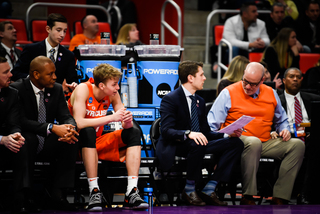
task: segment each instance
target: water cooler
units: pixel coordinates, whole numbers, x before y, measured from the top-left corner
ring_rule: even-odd
[[[78,60],[77,63],[78,75],[81,76],[81,80],[84,80],[88,78],[93,77],[93,71],[95,67],[99,64],[105,63],[109,64],[118,69],[121,70],[121,57],[125,55],[126,47],[127,46],[121,45],[79,45],[76,52],[75,53]]]

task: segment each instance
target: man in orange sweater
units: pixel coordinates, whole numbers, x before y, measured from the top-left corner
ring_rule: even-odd
[[[240,204],[245,205],[256,205],[252,196],[257,194],[256,174],[259,166],[260,157],[270,157],[278,160],[282,160],[279,172],[279,176],[274,186],[273,193],[272,204],[287,204],[290,199],[295,179],[302,163],[305,149],[304,143],[299,138],[291,138],[290,130],[287,116],[281,104],[281,102],[275,90],[263,84],[264,78],[264,69],[262,65],[253,61],[246,68],[242,80],[229,86],[220,93],[212,107],[208,115],[208,122],[211,130],[215,131],[232,123],[243,115],[254,117],[255,119],[245,126],[245,130],[240,137],[244,144],[244,149],[241,160],[243,196],[241,200]],[[276,131],[272,132],[271,127],[274,124]]]

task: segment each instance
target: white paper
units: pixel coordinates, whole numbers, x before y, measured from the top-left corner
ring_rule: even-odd
[[[240,129],[242,128],[254,119],[254,117],[251,117],[249,116],[244,115],[241,117],[233,123],[222,129],[217,132],[221,133],[225,133],[229,135],[231,135],[235,130]]]

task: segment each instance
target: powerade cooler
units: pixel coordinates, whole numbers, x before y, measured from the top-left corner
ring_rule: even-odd
[[[150,147],[151,143],[149,134],[152,122],[157,118],[160,117],[159,110],[161,101],[164,96],[178,87],[179,85],[178,69],[181,55],[181,50],[180,46],[168,45],[141,45],[137,46],[133,46],[138,55],[137,68],[141,76],[140,80],[138,82],[138,112],[133,112],[133,116],[138,122],[138,119],[146,140],[146,144]],[[152,117],[152,121],[147,119]],[[152,112],[156,115],[151,115]],[[152,111],[153,108],[156,111]],[[152,150],[150,154],[153,154]]]
[[[139,81],[138,102],[139,107],[158,107],[159,109],[162,97],[175,89],[179,86],[178,68],[180,60],[181,52],[180,46],[170,45],[140,45],[134,47],[135,51],[136,51],[139,58],[137,63],[137,67],[142,75],[142,80]]]
[[[95,67],[99,64],[106,63],[112,66],[121,70],[121,57],[125,55],[126,46],[122,45],[79,45],[75,53],[78,60],[77,63],[78,75],[82,81],[88,78],[93,77],[93,71]]]

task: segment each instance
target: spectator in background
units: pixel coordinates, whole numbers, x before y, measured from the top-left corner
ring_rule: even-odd
[[[100,4],[106,8],[110,14],[111,18],[111,26],[112,39],[113,43],[115,43],[117,39],[118,33],[121,27],[126,24],[129,23],[137,23],[137,14],[136,7],[133,1],[129,0],[87,0],[87,4],[92,4],[96,5]],[[95,14],[99,21],[105,21],[105,22],[109,21],[105,14],[101,10],[97,10],[87,9],[87,14]]]
[[[116,44],[119,45],[126,45],[126,46],[131,48],[137,45],[143,45],[143,44],[139,39],[139,31],[138,31],[135,23],[128,23],[130,24],[126,24],[120,29]],[[136,63],[137,59],[137,57],[133,50],[129,51],[126,51],[126,56],[121,59],[121,67],[126,67],[127,65],[127,63]]]
[[[71,51],[73,51],[75,47],[85,44],[100,44],[101,40],[101,38],[99,34],[98,36],[99,28],[98,21],[96,17],[93,15],[86,15],[81,21],[81,26],[83,30],[83,33],[81,34],[77,34],[71,39],[69,49]]]
[[[271,11],[270,16],[267,20],[266,23],[266,27],[267,31],[270,41],[271,41],[276,37],[278,33],[282,28],[287,27],[293,28],[294,27],[294,23],[293,19],[289,16],[285,16],[285,8],[283,4],[278,2],[275,2],[271,7]]]
[[[0,18],[11,18],[12,12],[13,12],[12,5],[10,0],[0,0]]]
[[[217,89],[217,97],[223,89],[228,86],[232,84],[241,80],[243,75],[243,73],[248,63],[250,62],[246,57],[242,56],[239,55],[239,56],[234,57],[229,65],[227,70],[223,77],[218,84]]]
[[[242,55],[248,57],[248,51],[262,51],[270,42],[266,29],[265,24],[262,20],[256,18],[258,17],[257,6],[253,3],[244,3],[240,9],[240,14],[229,18],[225,23],[224,27],[223,38],[227,40],[232,44],[233,48],[233,56]]]
[[[285,11],[285,15],[287,16],[291,16],[293,20],[297,20],[298,16],[299,18],[299,13],[297,8],[294,2],[290,0],[267,0],[269,1],[271,6],[276,3],[277,3],[277,2],[282,4],[283,6],[284,4]]]
[[[18,59],[20,57],[21,51],[15,47],[15,44],[17,40],[17,32],[12,23],[13,22],[7,21],[2,21],[4,22],[0,22],[0,39],[1,43],[0,44],[0,56],[5,57],[10,66],[11,70],[12,70]]]
[[[283,78],[283,75],[286,69],[290,67],[295,67],[299,68],[299,62],[300,58],[298,48],[296,44],[296,34],[294,30],[290,28],[283,28],[278,34],[276,38],[272,41],[270,45],[263,54],[262,60],[268,64],[268,69],[271,75],[271,79],[274,79],[277,73],[279,73],[279,78]]]
[[[319,16],[320,12],[320,5],[319,1],[311,0],[308,4],[305,11],[305,16],[301,16],[297,22],[297,37],[302,44],[308,46],[311,50],[311,52],[318,53],[320,53],[320,20]]]
[[[57,78],[56,82],[62,84],[65,80],[67,84],[64,84],[64,91],[73,90],[77,85],[78,80],[77,75],[75,68],[75,61],[74,54],[61,45],[60,44],[63,40],[66,34],[67,30],[67,19],[62,15],[57,13],[53,13],[48,16],[47,21],[46,31],[48,32],[48,37],[43,41],[31,44],[25,46],[18,61],[12,71],[13,77],[11,79],[15,81],[21,78],[25,78],[29,75],[30,65],[31,61],[36,57],[41,55],[46,56],[51,59],[54,63],[56,68],[56,74]]]
[[[304,90],[308,89],[306,90],[317,91],[320,95],[320,57],[318,61],[312,68],[308,69],[304,75],[302,83],[302,87]]]
[[[264,61],[260,61],[259,63],[264,66],[264,84],[265,84],[272,87],[272,88],[276,89],[280,89],[280,86],[282,85],[282,81],[279,77],[278,79],[279,73],[277,73],[272,82],[271,77],[271,75],[269,71],[268,70],[267,62],[266,64]]]

